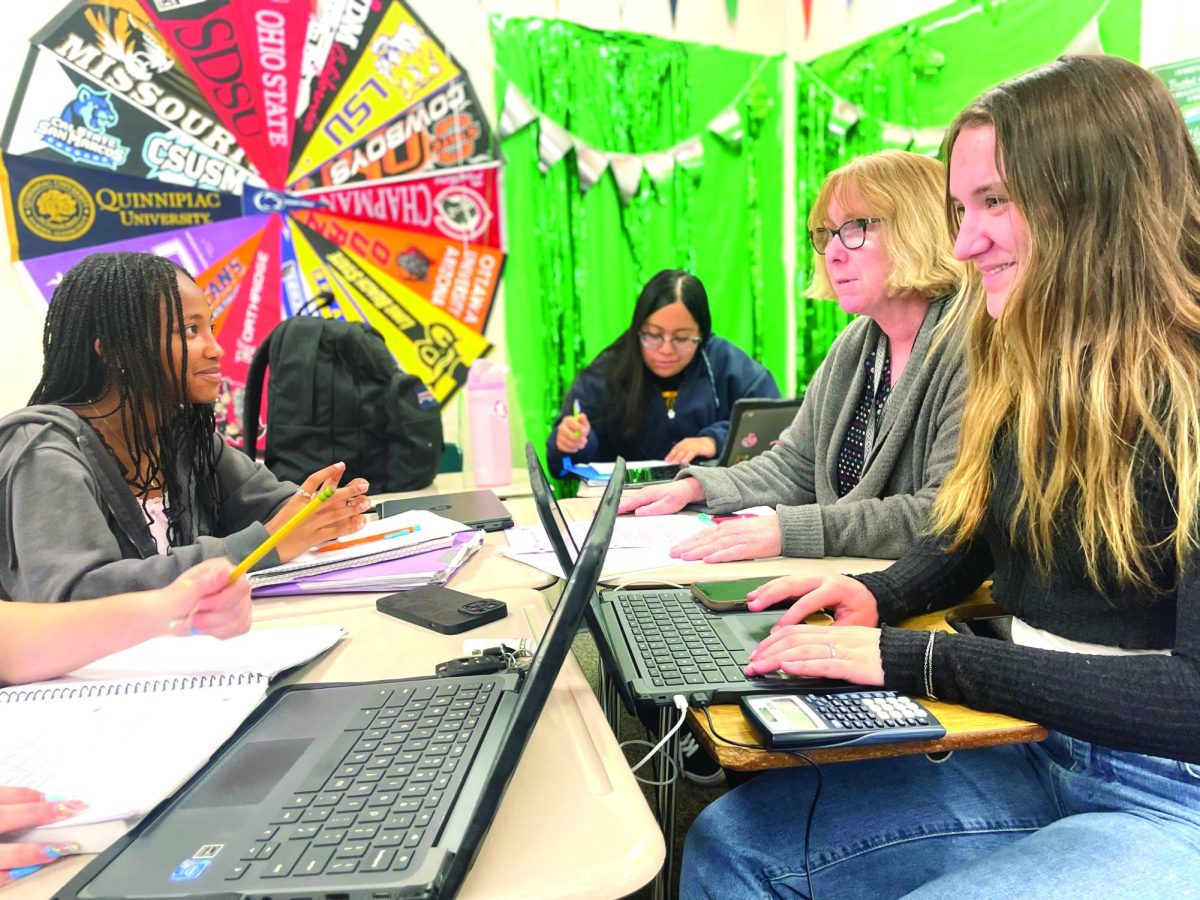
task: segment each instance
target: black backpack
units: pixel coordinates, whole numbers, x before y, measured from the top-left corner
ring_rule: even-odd
[[[439,404],[420,379],[401,370],[378,331],[368,324],[301,314],[279,323],[256,350],[247,378],[243,421],[245,453],[255,459],[264,375],[270,369],[264,464],[278,477],[299,483],[315,471],[340,460],[347,464],[343,484],[355,476],[368,479],[372,492],[417,490],[430,484],[437,472],[444,444]]]

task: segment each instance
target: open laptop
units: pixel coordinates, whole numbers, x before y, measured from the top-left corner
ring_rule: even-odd
[[[731,412],[729,435],[720,455],[712,465],[727,467],[755,457],[767,451],[777,442],[784,429],[791,425],[803,402],[803,398],[775,399],[745,398],[736,401]]]
[[[675,693],[706,702],[728,702],[747,694],[767,692],[834,692],[855,689],[855,685],[833,680],[792,676],[747,677],[742,670],[755,646],[765,637],[787,607],[759,613],[747,612],[714,613],[696,601],[689,590],[669,589],[601,590],[591,602],[584,616],[607,670],[630,710],[672,706]],[[553,496],[531,443],[526,446],[527,465],[539,518],[564,572],[573,574],[578,553],[566,521]]]
[[[620,460],[569,580],[526,674],[503,673],[447,679],[416,678],[356,684],[310,684],[285,687],[273,693],[197,775],[71,881],[58,896],[69,898],[161,898],[208,897],[286,900],[450,897],[458,890],[476,854],[547,699],[595,589],[613,529],[625,470]]]
[[[510,513],[492,490],[475,490],[463,492],[400,498],[375,502],[375,510],[380,518],[417,510],[429,511],[443,517],[486,532],[498,531],[513,527],[513,520]]]

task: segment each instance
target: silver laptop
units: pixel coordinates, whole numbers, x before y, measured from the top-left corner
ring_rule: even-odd
[[[776,399],[743,398],[736,401],[731,412],[729,434],[721,453],[713,465],[725,467],[753,458],[765,452],[777,443],[781,434],[794,420],[803,402],[802,398]]]
[[[526,675],[506,673],[458,678],[417,678],[357,684],[292,685],[274,692],[196,776],[77,876],[57,895],[66,898],[181,898],[194,897],[359,900],[448,897],[457,892],[493,818],[591,600],[612,532],[625,473],[621,459],[563,593]]]
[[[513,520],[508,510],[492,490],[474,490],[471,491],[384,500],[375,503],[375,510],[380,518],[416,510],[428,511],[468,526],[488,532],[498,531],[513,527]]]

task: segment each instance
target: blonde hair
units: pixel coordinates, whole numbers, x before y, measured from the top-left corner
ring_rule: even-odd
[[[942,202],[945,180],[945,167],[936,159],[900,150],[886,150],[855,159],[827,175],[809,214],[809,229],[826,225],[829,203],[835,199],[850,216],[879,217],[884,220],[876,226],[881,229],[892,264],[887,283],[889,292],[911,291],[931,299],[956,291],[963,279],[963,267],[952,257],[952,246],[947,240]],[[823,256],[818,256],[814,268],[814,277],[805,294],[813,299],[830,299],[836,296],[828,277]]]
[[[1048,573],[1060,528],[1075,526],[1089,577],[1098,589],[1110,584],[1151,587],[1155,559],[1171,547],[1180,570],[1191,550],[1200,470],[1200,163],[1176,104],[1161,81],[1136,65],[1112,57],[1064,57],[991,90],[960,114],[947,134],[943,150],[948,155],[962,129],[990,125],[996,132],[996,165],[1029,229],[1028,252],[999,319],[990,318],[975,273],[952,318],[965,320],[970,386],[962,422],[958,458],[935,500],[932,525],[960,546],[977,532],[986,514],[993,486],[991,464],[998,439],[1013,442],[1020,486],[1009,524],[1010,539],[1025,538],[1038,570]],[[1140,506],[1138,485],[1150,477],[1164,486],[1177,516],[1169,534],[1154,536]],[[947,191],[946,214],[956,232],[957,213]]]

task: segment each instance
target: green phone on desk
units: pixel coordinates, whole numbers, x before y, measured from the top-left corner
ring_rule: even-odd
[[[747,609],[747,593],[773,580],[776,576],[768,577],[746,578],[718,581],[697,582],[691,585],[691,590],[696,599],[709,609],[715,612],[741,611]]]

